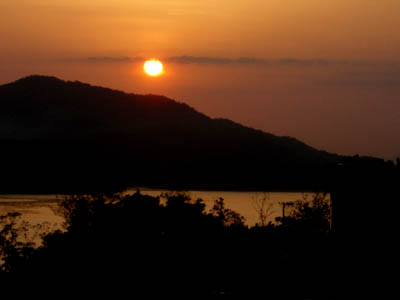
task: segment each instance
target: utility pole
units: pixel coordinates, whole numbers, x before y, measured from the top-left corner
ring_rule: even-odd
[[[280,202],[280,203],[282,206],[282,219],[286,218],[285,217],[285,210],[286,206],[293,206],[294,204],[295,203],[288,201],[290,202]]]

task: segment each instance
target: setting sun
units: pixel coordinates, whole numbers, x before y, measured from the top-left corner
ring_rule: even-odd
[[[151,76],[160,76],[163,70],[163,65],[160,60],[152,59],[151,60],[147,60],[144,64],[144,69],[145,73]]]

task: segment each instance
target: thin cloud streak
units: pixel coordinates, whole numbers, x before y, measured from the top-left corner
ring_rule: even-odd
[[[104,57],[89,57],[86,59],[90,62],[128,62],[136,60],[129,57],[110,57],[106,56]]]
[[[228,58],[210,57],[203,57],[189,56],[185,55],[183,56],[178,56],[166,58],[165,61],[174,63],[185,64],[214,64],[223,65],[228,64],[251,65],[300,65],[304,66],[319,65],[325,65],[331,63],[326,60],[317,59],[313,60],[303,60],[291,58],[270,60],[251,57],[243,57],[232,59]]]
[[[76,63],[124,63],[139,62],[144,60],[144,58],[140,57],[117,56],[116,56],[89,56],[91,57],[77,58],[68,58],[62,59],[63,62]]]
[[[175,56],[160,58],[163,62],[186,65],[188,64],[209,65],[245,65],[268,66],[300,66],[304,67],[313,66],[333,66],[337,65],[348,66],[372,66],[376,65],[387,66],[400,66],[399,62],[389,61],[354,61],[338,60],[316,59],[298,59],[294,58],[274,59],[267,59],[252,57],[229,58],[223,57],[193,56],[187,55],[183,55],[181,56]],[[68,59],[65,61],[74,62],[105,63],[141,62],[147,59],[143,57],[114,56],[93,56],[79,59]]]
[[[182,56],[175,56],[163,58],[161,60],[168,63],[183,64],[217,65],[298,65],[303,66],[322,65],[333,64],[330,61],[317,59],[313,60],[304,60],[289,58],[285,59],[271,60],[249,57],[243,57],[232,59],[231,58],[217,57],[195,56],[184,55]],[[102,56],[92,56],[82,59],[70,59],[67,61],[83,61],[93,63],[102,63],[137,62],[146,60],[142,57],[130,57],[124,56],[120,57]]]

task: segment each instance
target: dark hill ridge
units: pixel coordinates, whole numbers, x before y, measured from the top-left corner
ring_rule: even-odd
[[[149,95],[145,96],[130,94],[77,82],[66,82],[53,77],[31,76],[0,87],[1,103],[0,119],[8,121],[7,127],[15,131],[2,131],[1,136],[16,139],[30,139],[35,138],[58,139],[60,134],[63,133],[63,139],[68,138],[74,139],[82,137],[86,139],[89,135],[120,134],[130,134],[137,131],[159,126],[161,124],[176,126],[187,121],[198,122],[209,118],[198,113],[187,105],[170,100],[166,97]],[[168,119],[170,114],[180,117],[175,119]]]
[[[17,182],[22,186],[63,189],[87,186],[107,185],[112,182],[127,185],[145,184],[171,187],[238,188],[277,188],[281,189],[296,188],[309,188],[320,175],[319,171],[340,161],[339,156],[314,149],[291,137],[280,137],[244,126],[225,119],[212,119],[188,106],[162,96],[129,94],[114,90],[77,82],[62,81],[54,77],[38,76],[29,76],[18,81],[0,86],[0,137],[3,165],[9,175],[2,180],[10,186]]]

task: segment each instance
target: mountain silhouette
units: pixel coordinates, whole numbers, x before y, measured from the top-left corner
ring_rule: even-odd
[[[116,188],[132,185],[146,185],[175,188],[280,189],[307,189],[322,184],[324,172],[341,160],[342,156],[315,149],[291,137],[281,137],[244,126],[226,119],[213,119],[184,104],[162,96],[129,94],[119,91],[78,82],[64,81],[54,77],[34,75],[0,86],[0,160],[3,171],[0,186],[0,190],[57,191],[111,187]]]

